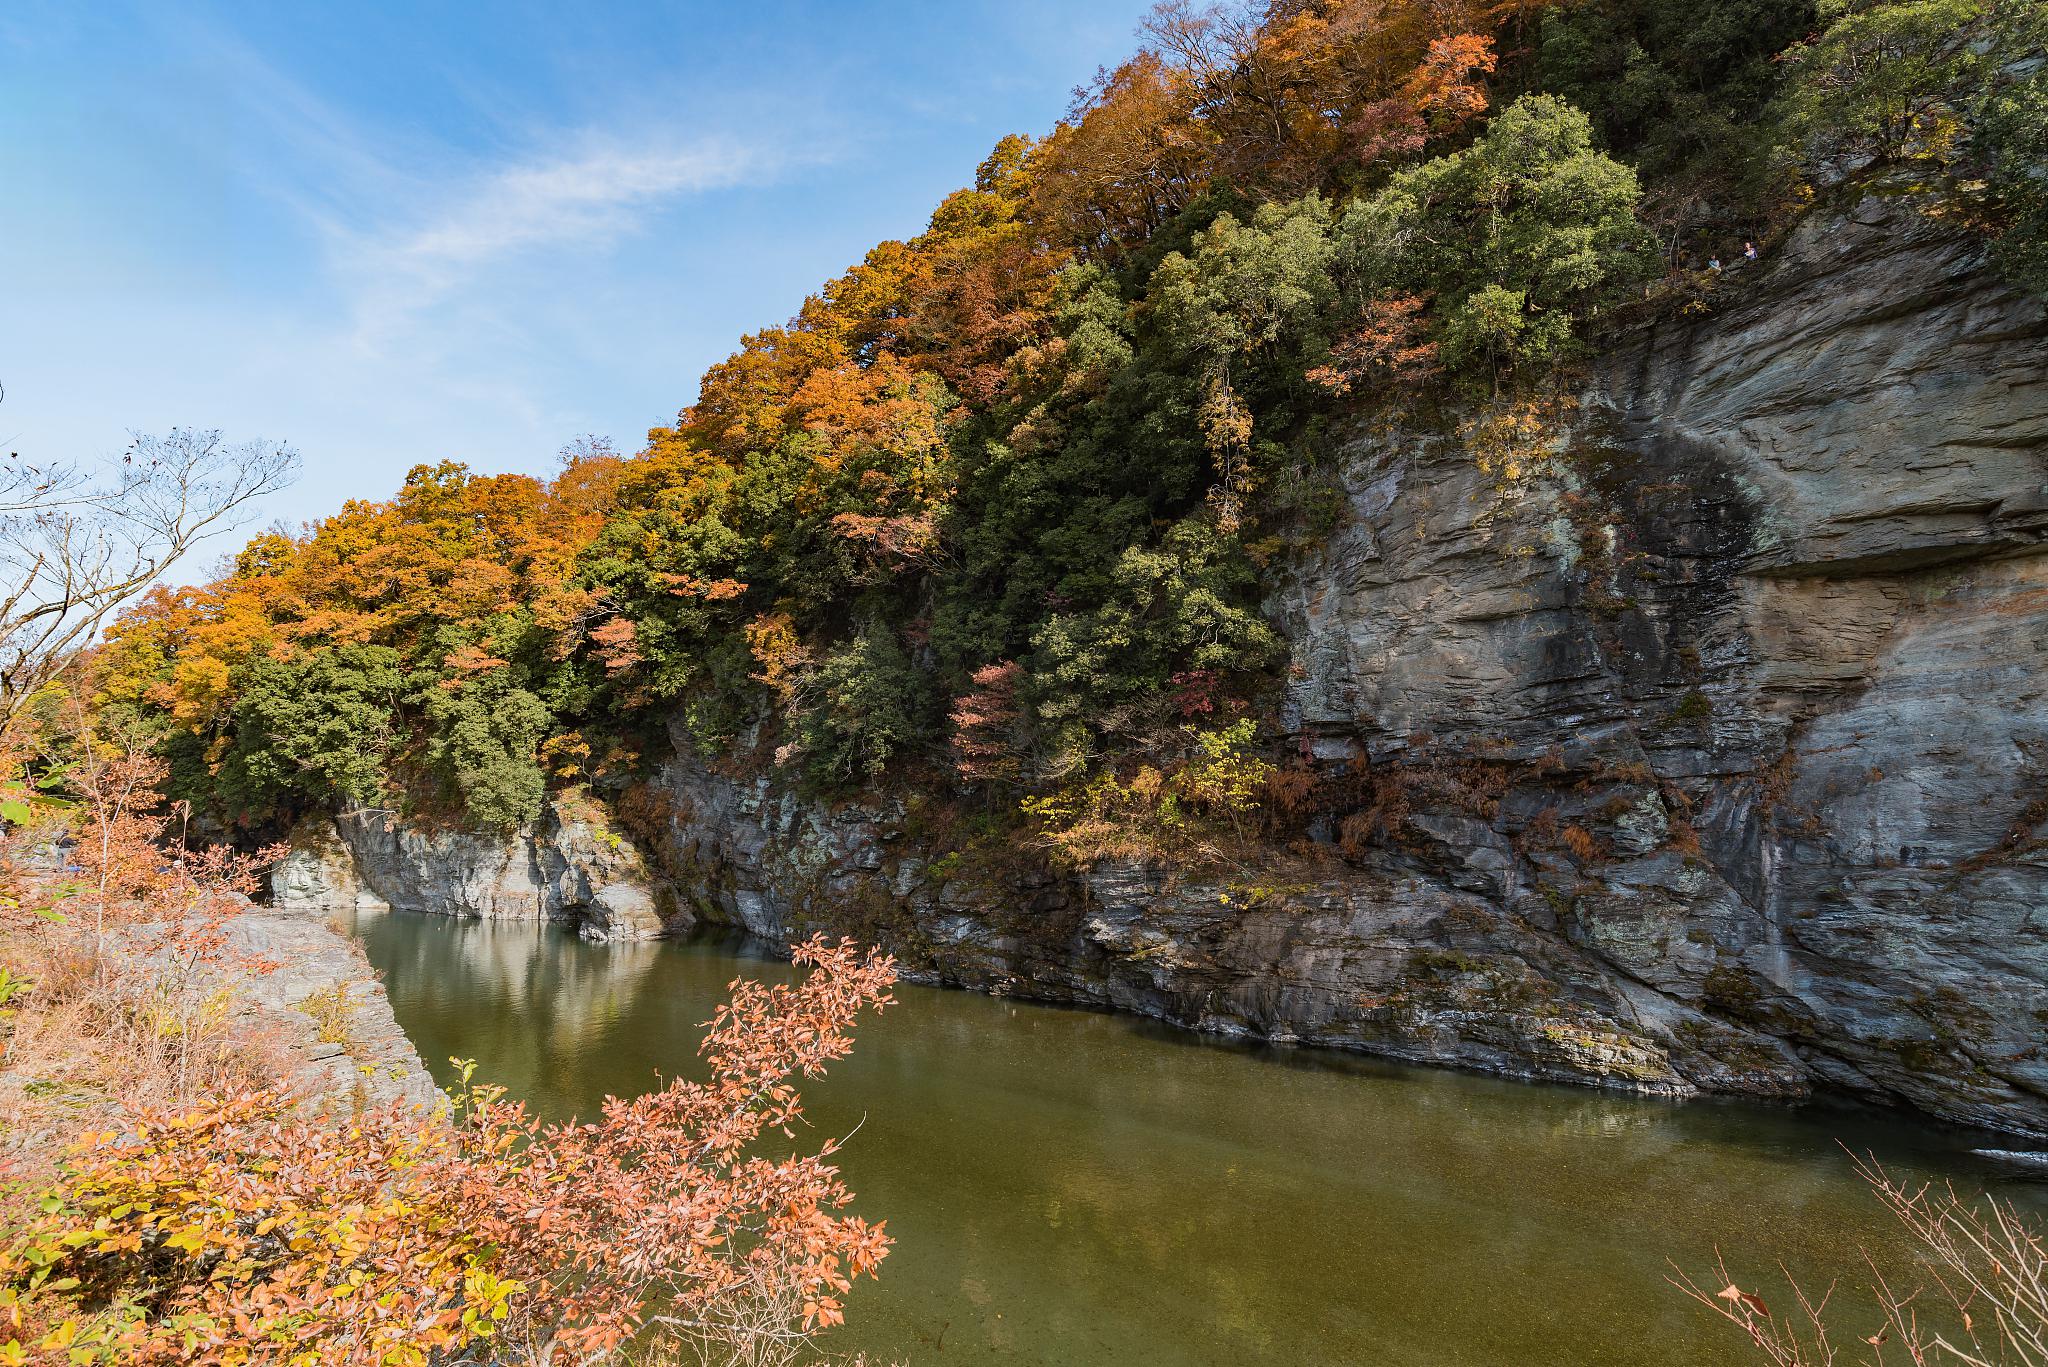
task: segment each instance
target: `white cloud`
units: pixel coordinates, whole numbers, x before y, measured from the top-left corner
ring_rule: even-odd
[[[508,90],[438,89],[436,118],[417,118],[344,82],[322,83],[205,16],[204,8],[141,7],[130,17],[146,31],[147,66],[176,78],[140,82],[124,67],[84,93],[149,131],[170,231],[155,231],[111,198],[100,221],[123,228],[131,278],[111,283],[93,252],[53,244],[29,309],[48,317],[33,355],[9,359],[3,434],[26,451],[118,450],[125,431],[187,423],[294,441],[308,456],[303,482],[263,511],[295,520],[325,514],[349,496],[386,497],[409,465],[450,457],[481,469],[546,471],[563,440],[589,430],[633,439],[688,400],[692,377],[758,315],[749,306],[733,317],[736,276],[760,268],[724,206],[704,202],[726,190],[757,187],[849,154],[852,124],[827,87],[733,91],[705,83],[661,87],[645,99],[546,98],[530,74]],[[818,278],[810,264],[785,294]]]
[[[328,101],[231,30],[188,17],[156,20],[160,39],[187,52],[218,88],[232,92],[242,110],[262,111],[221,154],[234,161],[248,184],[287,207],[315,232],[322,268],[340,292],[342,337],[360,349],[397,352],[417,340],[429,354],[438,348],[422,315],[437,304],[467,304],[490,267],[515,260],[522,266],[547,251],[600,251],[688,196],[760,180],[780,169],[801,141],[785,134],[778,154],[720,133],[679,125],[672,110],[584,124],[491,118],[496,127],[466,147],[453,146],[406,123],[354,116]],[[525,283],[500,281],[519,293]]]
[[[412,314],[452,293],[501,260],[550,249],[596,250],[639,228],[647,218],[682,196],[728,187],[757,177],[767,169],[765,157],[722,139],[679,142],[653,138],[636,145],[611,140],[574,155],[545,156],[491,168],[399,222],[363,230],[327,228],[335,246],[335,263],[352,285],[359,342],[373,343]]]

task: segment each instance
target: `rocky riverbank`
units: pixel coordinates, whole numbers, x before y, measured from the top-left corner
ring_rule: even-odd
[[[275,903],[302,911],[400,909],[488,919],[550,921],[568,925],[588,939],[599,941],[646,939],[660,935],[665,927],[655,899],[656,880],[631,842],[585,816],[566,813],[553,803],[534,826],[505,837],[468,832],[408,828],[381,814],[356,814],[310,824],[292,835],[291,851],[270,876]]]
[[[444,1100],[413,1045],[395,1019],[385,990],[354,940],[324,918],[250,904],[221,923],[222,948],[211,968],[229,1010],[248,1028],[282,1034],[293,1069],[277,1082],[319,1108],[351,1108],[400,1101],[431,1107]]]
[[[569,921],[598,938],[711,919],[781,938],[811,926],[857,930],[883,940],[926,980],[1145,1013],[1202,1030],[1294,1039],[1503,1073],[1680,1095],[1714,1091],[1789,1097],[1835,1088],[2018,1134],[2048,1135],[2048,334],[2048,315],[1989,273],[1980,243],[1876,200],[1808,220],[1771,259],[1723,283],[1692,317],[1639,332],[1593,368],[1560,444],[1514,471],[1487,467],[1450,433],[1359,429],[1343,446],[1342,525],[1275,575],[1266,607],[1293,654],[1273,753],[1311,762],[1319,787],[1308,849],[1218,875],[1119,862],[1066,874],[1022,860],[997,877],[931,831],[905,796],[882,790],[831,803],[803,797],[741,752],[706,764],[682,733],[656,784],[667,815],[636,851],[553,814],[510,840],[373,828],[357,820],[315,833],[277,878],[281,905],[362,902]],[[1346,822],[1391,814],[1393,839],[1349,841]]]

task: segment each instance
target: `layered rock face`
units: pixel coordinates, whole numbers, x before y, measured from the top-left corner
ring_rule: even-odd
[[[1976,243],[1874,202],[1846,217],[1813,218],[1769,261],[1727,279],[1704,318],[1660,327],[1597,367],[1561,449],[1511,472],[1444,434],[1363,433],[1347,452],[1345,524],[1273,589],[1268,608],[1292,644],[1284,748],[1313,757],[1329,791],[1311,832],[1345,857],[1289,858],[1227,880],[1127,865],[992,881],[933,850],[898,800],[879,797],[829,808],[682,757],[662,777],[673,811],[657,858],[703,915],[778,936],[819,924],[879,934],[930,979],[1143,1012],[1203,1029],[1303,1040],[1516,1074],[1684,1094],[1712,1091],[1794,1096],[1833,1086],[2016,1132],[2048,1135],[2048,324],[2041,309],[1991,277]]]
[[[273,1057],[280,1071],[267,1082],[307,1112],[348,1113],[397,1101],[430,1110],[446,1101],[397,1022],[384,989],[360,947],[344,930],[322,918],[239,900],[210,925],[219,940],[195,960],[189,939],[167,940],[164,926],[144,921],[109,930],[110,951],[134,962],[173,967],[234,1030],[235,1036],[278,1047]],[[16,1077],[8,1085],[35,1085],[33,1078]]]
[[[979,867],[900,794],[818,803],[788,792],[743,756],[705,764],[682,737],[657,783],[669,810],[639,859],[610,864],[548,830],[502,841],[345,827],[279,875],[281,900],[578,919],[654,871],[686,918],[739,924],[768,937],[835,928],[883,940],[922,979],[1144,1013],[1204,1030],[1305,1041],[1524,1076],[1640,1089],[1795,1096],[1834,1087],[2017,1133],[2048,1136],[2048,315],[1987,272],[1980,244],[1874,201],[1845,216],[1814,217],[1767,262],[1730,274],[1704,315],[1638,335],[1597,365],[1555,449],[1488,463],[1450,433],[1358,432],[1345,451],[1343,525],[1273,583],[1267,608],[1292,647],[1279,746],[1317,776],[1302,846],[1222,876],[1119,863],[1064,876],[1040,867]]]
[[[662,934],[665,926],[657,905],[655,884],[631,842],[588,819],[551,805],[535,824],[506,836],[409,828],[378,814],[357,814],[319,821],[293,835],[291,852],[271,874],[273,900],[282,908],[301,911],[392,908],[480,918],[561,922],[572,926],[585,938],[599,941],[645,939]]]
[[[235,1011],[284,1031],[300,1061],[294,1077],[279,1080],[314,1107],[349,1109],[400,1101],[430,1109],[445,1101],[393,1014],[384,989],[355,943],[339,930],[319,920],[280,910],[252,906],[226,920],[221,928],[227,965],[261,962],[266,972],[226,971],[223,996]]]

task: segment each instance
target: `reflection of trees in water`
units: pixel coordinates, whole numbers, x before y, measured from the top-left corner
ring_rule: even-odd
[[[610,1047],[632,1036],[662,947],[645,941],[590,947],[557,928],[532,924],[461,920],[425,928],[409,924],[409,913],[357,912],[352,927],[383,974],[396,1014],[431,1067],[442,1073],[449,1055],[479,1059],[479,1076],[501,1084],[549,1116],[590,1112],[606,1090],[642,1089],[654,1083],[651,1067],[630,1070],[638,1076],[592,1092],[592,1084],[612,1081],[633,1051]]]

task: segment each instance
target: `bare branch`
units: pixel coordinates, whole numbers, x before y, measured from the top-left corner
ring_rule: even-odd
[[[33,465],[12,454],[0,466],[0,733],[11,725],[29,698],[52,682],[123,605],[132,600],[201,541],[237,526],[254,501],[287,486],[297,474],[300,457],[286,444],[255,441],[229,445],[217,430],[177,429],[162,437],[137,434],[123,455],[90,472],[75,465]]]

